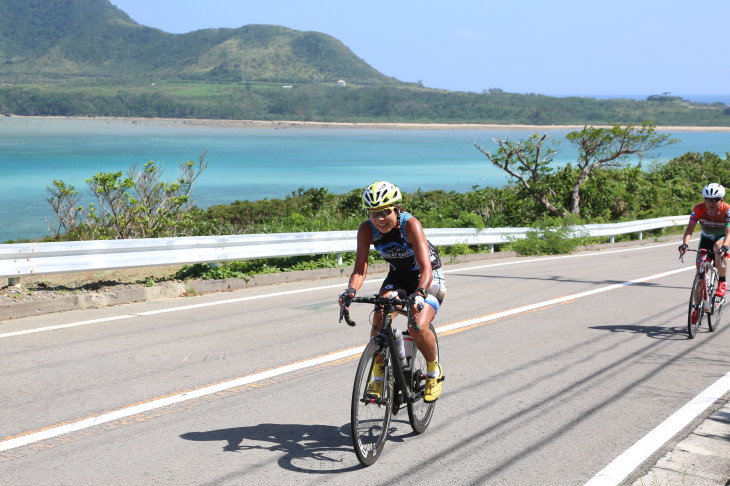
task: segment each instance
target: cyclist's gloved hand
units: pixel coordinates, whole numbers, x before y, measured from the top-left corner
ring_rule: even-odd
[[[351,287],[350,287],[345,290],[339,295],[339,300],[345,302],[349,303],[350,300],[355,297],[356,291],[357,290]]]
[[[730,249],[727,245],[723,245],[720,250],[721,256],[725,257],[729,255],[727,254],[730,253]]]
[[[423,308],[424,302],[426,295],[425,289],[418,288],[414,293],[409,296],[409,298],[413,304],[419,311]]]
[[[688,246],[687,244],[683,244],[678,247],[678,249],[681,255],[685,254],[688,248]]]

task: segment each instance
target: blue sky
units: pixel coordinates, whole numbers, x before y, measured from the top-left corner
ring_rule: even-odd
[[[353,53],[384,74],[408,82],[421,82],[427,87],[476,92],[491,88],[499,88],[509,92],[554,95],[633,95],[641,97],[668,92],[680,96],[692,94],[730,94],[730,29],[726,26],[730,15],[729,0],[614,0],[610,2],[595,2],[588,0],[477,0],[423,1],[401,0],[357,2],[341,0],[110,0],[138,23],[172,33],[184,33],[205,28],[238,27],[250,24],[268,24],[328,34],[342,41]]]

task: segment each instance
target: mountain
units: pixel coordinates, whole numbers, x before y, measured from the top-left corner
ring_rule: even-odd
[[[172,34],[138,24],[107,0],[0,0],[0,76],[21,79],[28,76],[49,78],[104,77],[115,79],[134,78],[225,82],[248,81],[292,83],[313,82],[335,82],[342,79],[352,83],[371,85],[400,84],[397,80],[383,75],[355,55],[337,39],[322,33],[299,31],[279,26],[249,25],[234,29],[206,29],[184,34]]]

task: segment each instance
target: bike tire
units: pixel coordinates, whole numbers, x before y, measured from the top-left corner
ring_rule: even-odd
[[[393,378],[390,366],[386,366],[382,399],[376,402],[365,398],[372,368],[379,356],[384,358],[385,348],[373,339],[366,347],[359,361],[353,388],[351,408],[351,431],[353,446],[359,462],[364,466],[370,466],[377,460],[381,453],[385,444],[389,430],[393,400]]]
[[[719,325],[722,315],[723,304],[716,305],[715,302],[716,298],[715,293],[719,284],[718,274],[717,271],[713,269],[712,276],[712,281],[711,288],[709,292],[709,297],[712,304],[712,312],[708,314],[708,327],[711,332],[715,331]]]
[[[409,402],[407,406],[409,421],[415,434],[421,434],[427,429],[433,416],[436,402],[428,403],[424,401],[424,393],[426,381],[426,359],[416,347],[411,363],[411,387],[412,391],[415,395],[413,400]],[[437,361],[439,356],[438,339],[435,330],[432,324],[429,327],[436,341]]]
[[[703,302],[706,297],[706,293],[704,285],[704,275],[696,274],[692,287],[692,290],[689,302],[688,321],[688,334],[690,339],[693,339],[696,335],[704,315],[706,314],[703,307]],[[693,325],[692,321],[692,314],[695,309],[695,305],[696,305],[699,310],[697,320]],[[699,302],[695,304],[695,299],[698,294],[699,296]]]
[[[724,302],[717,304],[712,315],[708,317],[708,326],[710,331],[715,331],[718,327],[720,323],[723,309],[724,305]]]

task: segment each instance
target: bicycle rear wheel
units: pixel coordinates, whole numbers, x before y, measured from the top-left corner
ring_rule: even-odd
[[[353,390],[351,408],[351,432],[354,449],[361,464],[365,466],[372,465],[378,458],[385,444],[389,429],[393,399],[393,379],[391,367],[386,365],[383,390],[381,398],[377,400],[367,397],[367,390],[372,370],[377,360],[384,362],[386,348],[373,339],[366,347],[362,355],[357,370]]]
[[[712,312],[708,316],[708,327],[711,332],[715,330],[719,325],[721,319],[724,302],[724,297],[716,297],[715,293],[719,284],[718,275],[715,270],[712,275],[712,283],[710,291],[708,291],[712,304]],[[721,303],[717,304],[718,299]]]
[[[436,402],[426,403],[424,400],[424,393],[426,382],[426,360],[420,351],[415,349],[411,364],[411,389],[414,396],[412,401],[407,406],[410,423],[414,432],[418,434],[425,432],[429,425],[435,408]],[[432,323],[429,327],[436,341],[437,361],[438,359],[438,338]]]
[[[708,316],[708,326],[710,331],[715,331],[718,327],[720,323],[721,318],[724,305],[724,297],[722,303],[716,304],[713,314]]]
[[[697,274],[693,282],[692,291],[689,303],[688,318],[688,330],[689,338],[692,339],[696,336],[698,328],[700,327],[702,319],[706,314],[704,308],[704,303],[707,296],[704,275]],[[697,310],[696,322],[692,323],[693,312]]]

